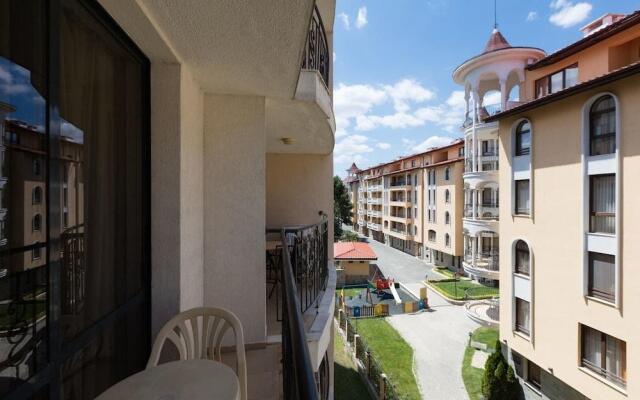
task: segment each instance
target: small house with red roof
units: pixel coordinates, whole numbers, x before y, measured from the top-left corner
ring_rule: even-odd
[[[368,244],[363,242],[334,242],[334,260],[338,273],[338,283],[344,285],[349,285],[366,284],[370,276],[371,263],[377,261],[377,256]]]

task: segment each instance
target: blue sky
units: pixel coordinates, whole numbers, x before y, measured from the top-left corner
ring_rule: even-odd
[[[493,28],[493,0],[337,0],[336,19],[334,27],[334,103],[337,125],[334,164],[335,173],[344,177],[344,171],[354,161],[362,168],[400,156],[418,152],[435,145],[443,145],[460,136],[459,126],[463,120],[464,104],[462,89],[452,81],[451,73],[461,62],[481,52]],[[607,12],[628,13],[640,8],[640,0],[593,0],[583,1],[561,0],[498,0],[497,10],[499,29],[512,45],[539,47],[550,53],[581,38],[580,27]]]

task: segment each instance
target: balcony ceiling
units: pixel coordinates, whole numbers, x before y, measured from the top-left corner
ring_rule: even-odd
[[[151,23],[179,62],[188,64],[204,92],[231,94],[255,95],[279,98],[292,98],[295,92],[303,51],[314,0],[271,0],[267,1],[235,0],[214,1],[208,0],[99,0],[116,19],[129,33],[137,30],[135,18],[148,20],[137,22],[144,25]],[[132,37],[146,51],[150,41],[148,28],[144,36]]]

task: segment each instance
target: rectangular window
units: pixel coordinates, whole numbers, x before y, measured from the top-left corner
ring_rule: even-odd
[[[530,189],[529,185],[530,181],[527,179],[523,180],[515,180],[515,213],[521,215],[530,215]]]
[[[588,294],[589,296],[605,300],[611,302],[615,302],[615,256],[593,252],[589,252],[588,289]]]
[[[605,379],[623,388],[626,387],[626,342],[584,325],[581,325],[581,366],[588,369],[601,376]]]
[[[555,93],[563,89],[563,71],[560,71],[550,76],[550,93]]]
[[[527,363],[527,382],[535,388],[539,390],[541,387],[541,374],[540,367],[536,364],[528,360]]]
[[[516,315],[515,330],[524,334],[528,336],[530,335],[530,304],[528,301],[518,298],[515,299],[516,311]]]
[[[578,80],[579,71],[578,64],[574,64],[562,70],[546,76],[535,81],[536,98],[542,97],[562,90],[573,86],[579,83]]]
[[[615,174],[608,174],[606,175],[594,175],[590,177],[590,232],[599,233],[615,234],[616,197],[616,193]]]

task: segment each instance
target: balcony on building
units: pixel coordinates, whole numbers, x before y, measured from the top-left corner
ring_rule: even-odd
[[[8,215],[20,215],[19,205],[42,208],[42,218],[33,223],[44,239],[27,243],[9,231],[9,242],[0,244],[3,252],[30,262],[1,267],[2,304],[20,313],[0,339],[0,398],[94,398],[129,376],[145,369],[154,339],[166,322],[184,311],[203,307],[222,308],[236,315],[242,327],[247,369],[248,399],[327,399],[333,396],[333,323],[335,275],[333,261],[333,154],[335,123],[333,111],[332,53],[335,1],[253,2],[250,8],[243,2],[155,2],[100,0],[92,1],[16,2],[3,9],[6,28],[13,40],[0,45],[1,55],[11,70],[33,75],[32,94],[56,89],[56,105],[41,97],[37,110],[58,110],[45,116],[48,124],[44,130],[28,127],[32,135],[44,138],[30,153],[42,156],[42,163],[27,166],[46,191],[6,202]],[[235,371],[235,347],[227,346],[228,332],[221,350],[222,361]],[[74,127],[75,141],[48,132],[51,125]],[[82,186],[72,171],[66,185],[66,163],[82,170]],[[4,98],[0,94],[0,125],[4,126],[11,112],[4,110]],[[16,185],[19,171],[7,172],[8,185]],[[32,111],[27,103],[18,105],[24,115]],[[69,201],[66,205],[64,189],[69,189]]]
[[[473,234],[465,229],[463,234],[464,246],[463,266],[465,273],[477,280],[482,280],[495,281],[499,280],[499,239],[497,233],[490,231],[478,231]]]

